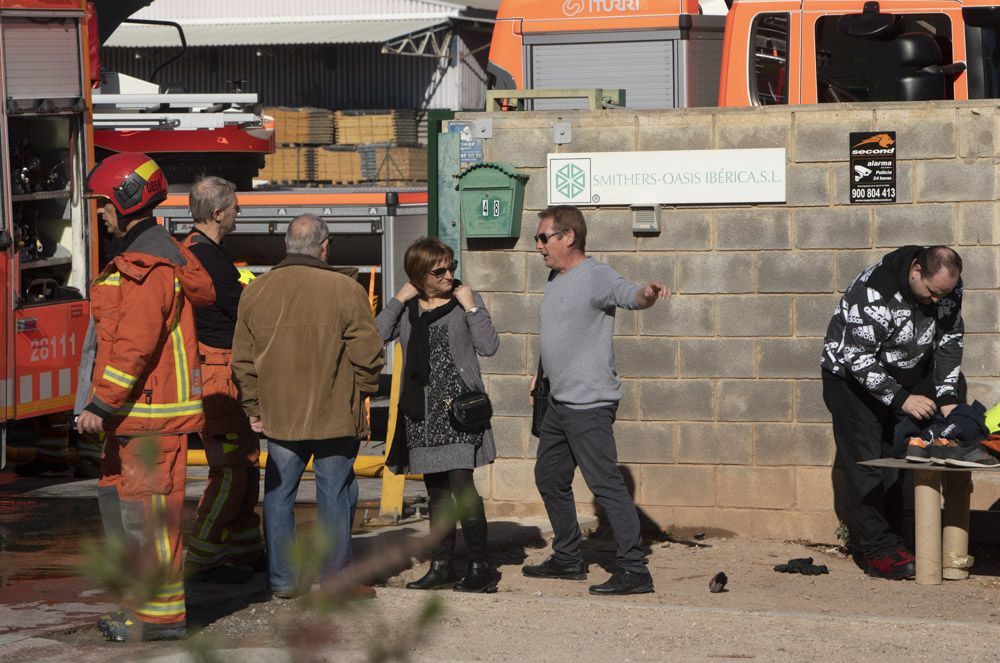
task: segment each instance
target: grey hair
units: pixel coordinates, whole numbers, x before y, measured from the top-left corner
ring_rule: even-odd
[[[234,183],[216,176],[206,176],[197,179],[192,186],[189,196],[189,208],[192,216],[192,220],[196,223],[203,223],[209,221],[215,211],[225,209],[236,202],[236,187]]]
[[[322,242],[327,239],[329,233],[326,223],[315,215],[306,213],[295,217],[289,225],[285,237],[286,250],[287,254],[302,254],[319,258],[322,250]]]

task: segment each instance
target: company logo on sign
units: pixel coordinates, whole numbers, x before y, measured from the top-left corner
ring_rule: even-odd
[[[584,189],[586,184],[586,177],[585,172],[574,164],[570,163],[559,169],[556,174],[556,189],[564,196],[568,198],[577,198]]]
[[[852,146],[851,155],[878,154],[895,154],[894,139],[887,133],[879,133],[859,142]]]
[[[586,6],[590,14],[608,14],[617,12],[632,11],[636,11],[640,10],[640,0],[564,0],[562,7],[562,11],[565,16],[572,17],[581,13]]]
[[[590,181],[590,159],[567,159],[565,160],[553,160],[551,172],[552,181],[550,185],[555,197],[559,199],[559,203],[590,203],[590,197],[589,187]]]

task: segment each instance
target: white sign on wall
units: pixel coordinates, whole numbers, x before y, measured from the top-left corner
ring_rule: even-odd
[[[786,150],[782,148],[761,149],[740,149],[576,153],[548,154],[548,204],[602,205],[769,203],[786,202]]]

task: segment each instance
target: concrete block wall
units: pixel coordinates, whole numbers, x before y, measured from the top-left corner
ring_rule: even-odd
[[[752,109],[458,114],[458,119],[493,119],[493,138],[485,141],[485,160],[509,163],[530,175],[519,239],[475,242],[463,248],[463,279],[483,294],[502,338],[499,354],[483,361],[486,383],[495,405],[495,430],[501,458],[478,478],[492,515],[545,513],[534,486],[533,461],[537,442],[529,432],[528,386],[538,360],[538,309],[548,272],[533,247],[538,212],[546,206],[546,154],[564,152],[779,147],[787,148],[787,203],[773,205],[664,207],[659,235],[633,235],[628,207],[586,208],[589,253],[634,281],[663,278],[676,292],[670,300],[644,312],[618,312],[614,350],[624,393],[616,429],[620,460],[641,510],[663,529],[833,541],[839,518],[834,509],[835,449],[818,375],[822,337],[839,296],[854,277],[883,254],[903,244],[947,244],[957,248],[965,260],[967,338],[964,366],[972,396],[990,404],[1000,401],[1000,287],[997,155],[997,104],[982,102],[936,102],[920,104],[849,105]],[[849,132],[894,129],[898,140],[897,203],[881,205],[849,205]],[[973,505],[985,509],[1000,497],[1000,480],[977,477]],[[572,124],[572,143],[555,145],[551,126],[558,121]],[[593,511],[592,495],[579,477],[574,490],[581,511]]]

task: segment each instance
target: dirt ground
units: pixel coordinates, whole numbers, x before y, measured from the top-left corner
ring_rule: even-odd
[[[131,647],[102,642],[93,626],[57,634],[34,648],[0,649],[0,660],[89,662],[120,660],[271,662],[391,660],[402,656],[414,661],[703,661],[754,659],[768,661],[881,661],[1000,660],[1000,558],[996,549],[972,550],[977,556],[976,574],[968,580],[931,586],[869,578],[835,546],[743,539],[712,539],[651,543],[650,568],[657,588],[654,594],[630,597],[593,597],[586,592],[588,584],[605,581],[613,556],[613,542],[599,535],[584,543],[591,577],[584,582],[529,579],[520,574],[521,564],[542,562],[548,552],[544,540],[509,545],[493,553],[501,578],[497,594],[479,595],[405,590],[404,583],[423,574],[423,564],[388,579],[375,600],[328,612],[316,610],[309,599],[282,601],[269,599],[262,575],[238,596],[224,593],[212,605],[189,611],[189,619],[204,624],[203,634],[183,644],[152,643]],[[829,575],[811,577],[776,573],[772,566],[797,557],[812,557],[829,568]],[[726,593],[709,593],[709,579],[720,570],[729,577]]]

